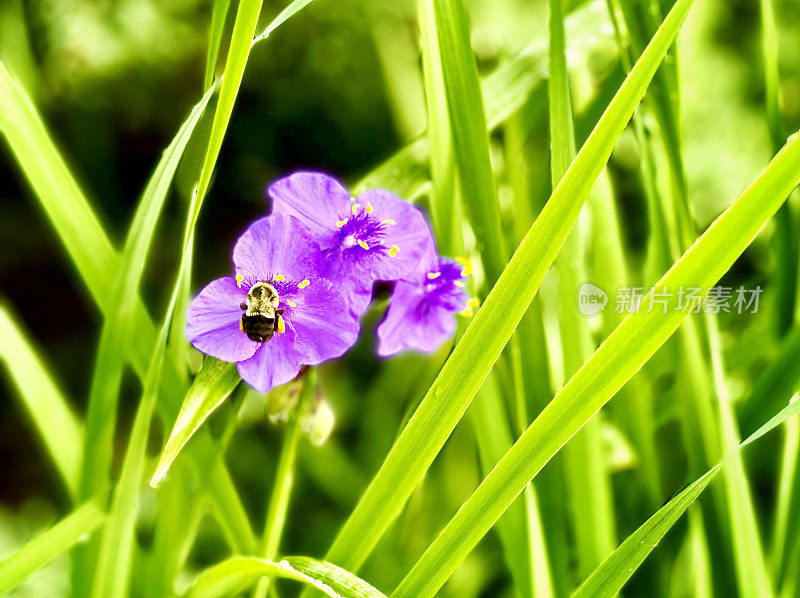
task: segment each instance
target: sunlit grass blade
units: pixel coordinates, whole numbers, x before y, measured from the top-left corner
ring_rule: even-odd
[[[212,175],[239,90],[262,4],[262,0],[241,0],[239,4],[219,93],[219,97],[215,113],[210,137],[195,193],[200,199],[201,206],[210,185]]]
[[[0,62],[0,127],[21,167],[83,281],[103,313],[109,315],[115,308],[112,295],[120,266],[120,260],[81,190],[61,157],[28,95],[10,76]],[[204,435],[195,445],[194,459],[197,467],[203,471],[209,493],[215,504],[215,511],[237,550],[255,549],[255,541],[248,520],[232,482],[208,436]],[[136,307],[134,327],[137,332],[126,347],[131,364],[140,377],[144,377],[151,355],[156,332],[144,306],[139,300]],[[170,422],[176,415],[185,389],[171,363],[163,375],[161,396],[158,405],[165,420]]]
[[[334,565],[304,557],[291,557],[275,562],[249,557],[234,557],[209,568],[199,575],[189,594],[189,598],[213,598],[232,595],[245,590],[260,578],[266,576],[294,580],[320,591],[331,598],[386,598],[383,594],[356,576]]]
[[[426,596],[436,591],[524,487],[575,433],[593,416],[675,331],[688,314],[677,310],[675,298],[668,302],[666,313],[652,309],[652,294],[647,294],[637,312],[630,314],[557,395],[462,507],[429,548],[396,591],[395,596]],[[716,283],[754,238],[800,180],[800,136],[795,136],[756,179],[675,264],[655,286],[671,289],[692,286],[707,288]]]
[[[253,45],[268,38],[272,32],[289,19],[312,2],[314,0],[293,0],[290,4],[277,15],[267,26],[264,30],[253,39],[252,43]]]
[[[26,544],[18,551],[8,558],[0,562],[0,594],[5,594],[21,583],[30,575],[76,544],[86,534],[90,534],[103,523],[105,516],[97,499],[84,504],[49,529]]]
[[[228,397],[241,380],[234,364],[223,362],[208,356],[186,395],[177,420],[161,454],[155,471],[150,482],[150,486],[157,487],[168,471],[172,463],[191,436],[195,433],[208,416]]]
[[[572,227],[593,184],[608,159],[616,140],[623,130],[646,89],[649,81],[676,35],[692,1],[679,0],[655,37],[620,89],[537,219],[443,368],[440,374],[393,448],[329,551],[327,559],[354,570],[360,565],[399,512],[466,409],[522,317]]]
[[[798,461],[800,457],[800,422],[794,420],[786,421],[784,437],[784,443],[778,484],[776,505],[772,527],[771,565],[777,588],[781,587],[786,566],[787,546],[791,545],[789,538],[796,536],[794,532],[800,520],[800,486],[797,482],[798,478]],[[800,400],[799,395],[794,395],[792,401]]]
[[[16,387],[19,396],[72,498],[77,496],[83,451],[83,424],[75,416],[67,400],[63,395],[29,340],[6,308],[0,304],[0,359],[5,363],[7,372]]]
[[[207,50],[204,80],[204,86],[207,90],[213,83],[221,43],[230,5],[230,0],[214,0],[212,7],[212,15],[209,33],[209,41]]]
[[[720,470],[720,466],[716,466],[700,478],[696,480],[672,499],[623,542],[583,583],[573,594],[573,598],[593,596],[615,596],[659,542],[679,518],[699,496]]]
[[[100,597],[123,595],[128,582],[134,537],[133,533],[139,492],[141,485],[150,420],[155,406],[163,365],[166,336],[179,288],[173,294],[165,323],[157,341],[144,383],[144,390],[124,459],[119,481],[115,489],[110,518],[103,532],[97,564],[93,572],[92,595]],[[121,370],[124,352],[123,341],[132,331],[133,315],[141,279],[157,222],[182,155],[198,121],[203,113],[212,93],[211,88],[195,107],[165,152],[146,188],[130,230],[122,258],[122,269],[117,296],[116,309],[105,321],[101,335],[101,350],[115,354],[111,360]],[[107,396],[98,416],[108,418],[116,409],[108,409]],[[87,445],[87,451],[111,451],[111,446],[91,446]],[[87,466],[99,467],[97,462],[86,460]],[[108,424],[113,432],[115,422],[112,418]],[[100,383],[100,389],[108,389],[108,384]],[[102,377],[112,375],[106,371],[98,375]],[[113,375],[122,375],[120,370]]]
[[[612,505],[613,500],[606,465],[602,456],[599,421],[590,424],[577,435],[565,450],[565,483],[568,490],[566,500],[570,508],[579,571],[586,575],[611,552],[616,544],[615,521]],[[566,58],[566,46],[563,22],[563,8],[560,0],[550,0],[549,33],[549,52],[550,78],[548,83],[551,185],[556,188],[575,156],[574,126]],[[583,238],[580,226],[576,226],[565,240],[555,265],[559,280],[559,315],[560,349],[565,375],[557,378],[567,379],[577,371],[593,350],[593,342],[587,319],[579,312],[574,303],[574,292],[587,279],[583,262]]]
[[[454,156],[464,211],[475,233],[478,250],[481,255],[488,286],[494,284],[505,266],[506,259],[501,231],[499,207],[490,158],[490,151],[486,120],[474,57],[472,52],[465,10],[460,0],[422,0],[430,5],[427,12],[433,17],[436,31],[435,44],[452,135]]]
[[[433,187],[430,204],[432,221],[439,252],[444,255],[453,255],[457,251],[456,242],[461,237],[456,229],[457,217],[457,198],[455,184],[453,145],[450,129],[450,121],[442,76],[442,68],[435,17],[431,0],[419,0],[418,5],[418,19],[420,24],[421,36],[423,76],[427,113],[427,135],[430,149],[430,176]]]
[[[113,307],[104,321],[91,385],[87,418],[84,466],[81,489],[84,498],[96,493],[107,483],[113,452],[112,448],[116,419],[116,406],[124,363],[125,344],[132,333],[140,285],[156,226],[181,157],[194,129],[211,97],[210,89],[194,108],[165,152],[144,192],[130,229],[122,255],[112,300]]]
[[[616,595],[645,559],[679,518],[705,489],[724,466],[732,459],[738,459],[740,450],[799,413],[800,405],[794,404],[782,410],[768,421],[754,434],[732,449],[723,460],[672,498],[619,546],[581,585],[573,595],[573,598]]]

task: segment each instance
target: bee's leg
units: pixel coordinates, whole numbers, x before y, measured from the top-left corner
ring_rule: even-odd
[[[283,319],[280,313],[277,313],[276,309],[276,325],[274,329],[277,333],[281,334],[285,332],[285,324]]]
[[[279,308],[275,310],[275,313],[278,315],[283,315],[281,314],[285,313],[285,308]]]

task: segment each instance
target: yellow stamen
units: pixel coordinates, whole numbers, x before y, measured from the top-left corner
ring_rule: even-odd
[[[241,288],[241,285],[243,281],[243,274],[242,276],[241,274],[236,276],[236,281],[237,287]]]
[[[244,333],[245,332],[244,327],[244,322],[240,317],[239,324],[240,331]]]
[[[480,302],[478,298],[471,298],[467,303],[467,304],[470,308],[474,308],[478,306]]]
[[[396,223],[396,221],[387,218],[382,221],[383,224],[391,225],[395,225]]]
[[[369,248],[368,244],[365,242],[361,240],[358,240],[357,242],[359,246],[363,248],[364,250],[368,250]]]
[[[430,280],[434,280],[440,276],[441,276],[441,272],[430,272],[427,274],[427,278]]]
[[[295,307],[297,306],[296,303],[291,300],[286,299],[286,304],[290,306],[291,307]]]
[[[365,209],[367,213],[371,213],[373,212],[373,208],[371,204],[369,203],[368,202],[365,208]]]
[[[310,281],[306,279],[305,279],[298,284],[298,288],[302,289],[303,288],[307,287],[310,283]]]
[[[390,257],[394,257],[397,253],[399,251],[399,247],[397,245],[393,245],[388,252]]]
[[[280,281],[282,282],[285,281],[285,277],[283,275],[277,274],[273,276],[273,280]]]
[[[462,257],[457,257],[455,261],[463,266],[462,271],[462,276],[468,276],[472,271],[472,266],[470,260]]]
[[[473,313],[471,309],[464,309],[457,313],[465,317],[470,317],[474,314]]]
[[[285,323],[281,315],[280,314],[276,314],[276,321],[277,327],[275,328],[275,332],[281,334],[285,332]]]
[[[343,227],[347,222],[347,220],[343,220],[336,223],[337,227]]]
[[[460,281],[454,281],[454,283],[457,287],[464,288],[466,286],[464,282]]]
[[[356,203],[352,205],[352,213],[353,215],[357,214],[358,211],[360,207],[360,205]]]

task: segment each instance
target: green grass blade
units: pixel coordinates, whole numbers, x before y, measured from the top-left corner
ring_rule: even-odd
[[[112,301],[113,286],[120,268],[120,259],[49,135],[30,98],[0,64],[0,127],[20,165],[33,187],[36,195],[93,298],[106,316],[116,308]],[[195,443],[194,459],[215,505],[215,511],[237,550],[246,551],[255,549],[255,539],[238,496],[215,448],[207,434]],[[143,379],[151,357],[156,332],[143,304],[137,302],[134,327],[137,331],[127,349],[134,369]],[[163,420],[173,421],[186,390],[173,366],[164,371],[161,399],[158,404]]]
[[[452,136],[455,161],[463,200],[462,205],[475,234],[478,250],[481,255],[488,286],[494,284],[505,266],[504,241],[501,232],[500,215],[490,157],[490,149],[482,97],[464,9],[460,0],[422,0],[429,5],[427,13],[433,15],[436,32],[436,46]]]
[[[579,571],[587,575],[612,551],[616,543],[615,522],[610,484],[602,452],[599,422],[591,423],[577,435],[565,450],[565,481],[568,492],[566,499],[570,505]],[[565,50],[565,36],[563,22],[563,8],[560,0],[550,0],[549,30],[550,34],[549,54],[550,76],[548,87],[551,170],[551,187],[556,188],[575,156],[574,128]],[[590,355],[594,347],[587,320],[575,306],[575,291],[587,279],[583,263],[583,241],[580,227],[575,227],[568,236],[556,261],[559,283],[559,327],[565,379],[573,375]]]
[[[130,574],[135,519],[145,460],[146,447],[152,413],[155,407],[164,359],[166,338],[180,285],[180,277],[172,297],[165,322],[153,351],[153,356],[144,381],[144,390],[124,459],[119,481],[115,489],[110,517],[103,532],[97,565],[93,572],[92,595],[98,597],[123,596]],[[211,96],[211,88],[192,111],[165,152],[146,188],[133,222],[122,258],[122,271],[116,311],[106,319],[102,336],[111,341],[103,348],[116,354],[121,369],[124,350],[122,342],[130,334],[136,298],[156,224],[183,152]],[[108,447],[92,447],[92,450],[112,450]],[[106,410],[99,413],[108,417]],[[112,433],[115,421],[111,420]],[[111,331],[106,337],[106,328]]]
[[[210,137],[195,193],[201,205],[206,195],[232,112],[234,103],[241,83],[262,4],[262,0],[241,0],[239,4],[221,85]]]
[[[739,590],[743,596],[768,597],[774,594],[768,572],[749,484],[743,461],[736,455],[731,457],[730,462],[724,473],[732,540]],[[719,404],[721,427],[721,438],[724,447],[729,450],[739,443],[739,433],[729,395],[722,357],[722,350],[718,326],[712,314],[705,314],[706,319],[714,382]]]
[[[271,33],[290,18],[311,3],[314,0],[294,0],[290,4],[275,17],[264,30],[253,39],[252,45],[253,45],[268,38]]]
[[[583,583],[573,595],[573,598],[616,595],[645,559],[679,518],[706,488],[723,466],[730,466],[731,461],[740,460],[741,449],[788,420],[800,412],[800,405],[796,403],[780,411],[760,428],[758,434],[752,436],[732,449],[722,461],[696,480],[674,497],[621,544]]]
[[[118,283],[113,292],[113,308],[106,317],[103,325],[96,363],[91,385],[86,426],[85,456],[81,491],[84,498],[94,494],[107,485],[113,452],[113,436],[116,423],[116,407],[124,363],[125,345],[132,332],[140,285],[156,226],[181,157],[194,129],[210,99],[212,90],[209,90],[194,108],[164,153],[144,192],[129,232],[119,266]]]
[[[423,75],[427,112],[427,135],[430,146],[430,171],[433,188],[431,196],[431,215],[439,252],[444,255],[455,255],[457,251],[456,245],[462,245],[456,226],[458,221],[456,216],[457,202],[453,149],[446,95],[442,78],[442,68],[435,17],[431,0],[420,0],[418,8],[418,17],[421,33]]]
[[[304,557],[290,557],[277,563],[250,557],[234,557],[209,568],[200,574],[193,586],[188,598],[212,598],[233,595],[246,589],[259,579],[266,576],[294,580],[321,591],[331,598],[385,598],[385,596],[367,583],[348,572],[331,564]]]
[[[114,251],[98,220],[88,205],[81,190],[54,146],[30,98],[11,76],[0,61],[0,129],[6,138],[12,151],[41,202],[49,218],[56,228],[65,245],[76,250],[70,252],[73,263],[94,296],[109,294],[115,277],[108,275],[116,269],[117,261]]]
[[[72,498],[77,496],[83,449],[83,425],[77,418],[29,340],[4,306],[0,305],[0,359],[5,363],[8,374],[13,381],[19,395]]]
[[[306,557],[299,556],[295,557],[288,557],[284,559],[292,568],[316,580],[323,582],[344,597],[361,598],[385,598],[385,595],[363,580],[348,571],[330,563]]]
[[[212,15],[209,33],[209,42],[207,50],[204,80],[204,88],[208,89],[212,84],[214,80],[219,51],[230,5],[230,0],[214,0],[212,8]]]
[[[84,504],[45,532],[33,539],[10,557],[0,562],[0,594],[5,594],[21,583],[30,575],[76,544],[84,535],[92,532],[103,523],[105,516],[99,505],[99,501],[94,500]]]
[[[397,515],[464,412],[519,322],[578,216],[582,205],[634,110],[689,9],[692,0],[679,0],[644,54],[631,72],[557,188],[444,366],[441,372],[336,539],[326,559],[354,570],[360,565],[391,522]]]
[[[623,542],[583,583],[572,595],[575,598],[593,596],[615,596],[667,532],[679,518],[700,495],[719,472],[720,466],[716,466],[695,481],[673,498]]]
[[[436,591],[524,487],[552,457],[619,389],[675,331],[688,314],[676,310],[675,298],[667,307],[667,313],[650,309],[652,296],[647,294],[638,312],[629,315],[551,402],[461,508],[401,584],[394,596],[426,596]],[[800,136],[795,136],[756,179],[675,264],[655,286],[671,289],[692,286],[707,288],[716,283],[754,238],[800,180]]]
[[[157,487],[168,471],[172,463],[189,439],[207,418],[231,393],[241,380],[234,364],[223,362],[208,356],[203,362],[203,366],[196,377],[185,398],[176,422],[163,450],[150,483],[151,487]]]

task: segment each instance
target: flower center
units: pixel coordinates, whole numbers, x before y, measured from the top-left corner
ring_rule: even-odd
[[[368,202],[364,208],[359,203],[354,203],[351,210],[352,214],[344,219],[337,222],[339,244],[342,250],[353,250],[357,247],[366,252],[374,251],[387,254],[392,258],[399,250],[398,246],[385,247],[383,243],[388,227],[397,223],[393,220],[387,219],[379,220],[372,207]]]

